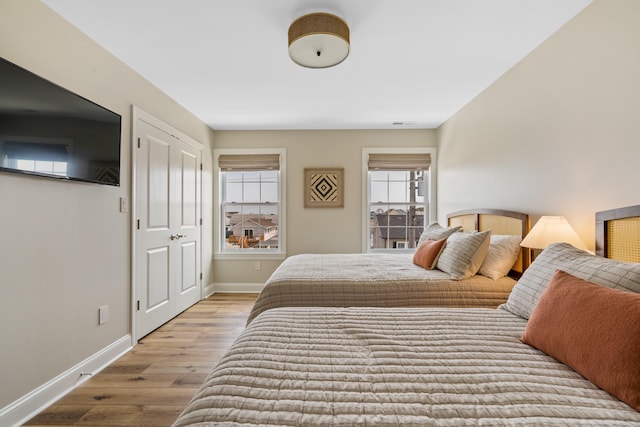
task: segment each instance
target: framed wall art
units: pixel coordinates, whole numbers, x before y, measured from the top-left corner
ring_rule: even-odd
[[[304,208],[340,208],[344,206],[344,196],[343,192],[344,182],[344,168],[304,168],[305,179],[304,190]]]

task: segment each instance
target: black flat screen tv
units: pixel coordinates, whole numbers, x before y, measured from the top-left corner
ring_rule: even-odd
[[[43,176],[61,179],[82,181],[115,186],[120,186],[121,116],[34,74],[0,57],[0,172],[11,172]]]

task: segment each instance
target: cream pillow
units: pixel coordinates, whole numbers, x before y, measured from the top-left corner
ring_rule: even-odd
[[[567,243],[555,243],[548,246],[525,271],[512,290],[506,303],[497,307],[506,310],[525,319],[529,318],[540,297],[545,290],[556,270],[560,269],[572,275],[599,285],[617,289],[640,293],[640,263],[629,263],[592,255],[585,251],[578,249]]]
[[[445,247],[440,256],[437,263],[437,268],[442,271],[449,274],[452,278],[460,280],[469,278],[477,273],[483,261],[487,254],[490,242],[491,231],[487,230],[480,232],[457,232],[448,237]]]
[[[462,226],[450,227],[446,228],[441,226],[438,222],[434,222],[425,227],[423,232],[420,237],[418,242],[418,246],[428,239],[433,240],[439,240],[448,238],[451,234],[462,231]]]
[[[489,248],[486,256],[478,272],[478,274],[497,280],[507,275],[518,258],[519,254],[521,250],[520,243],[522,239],[520,236],[502,235],[491,235]]]

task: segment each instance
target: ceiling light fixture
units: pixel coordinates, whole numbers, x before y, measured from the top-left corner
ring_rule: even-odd
[[[291,25],[288,32],[289,54],[292,60],[302,66],[312,68],[327,68],[338,64],[346,58],[350,51],[350,37],[348,25],[340,18],[334,15],[326,13],[311,13],[296,19]]]

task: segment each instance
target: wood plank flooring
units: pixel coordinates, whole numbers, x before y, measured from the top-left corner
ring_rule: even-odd
[[[248,314],[256,298],[257,294],[215,294],[208,299],[198,303],[141,340],[136,347],[79,387],[27,422],[24,426],[106,426],[151,426],[155,427],[170,426],[190,400],[206,377],[244,328]]]

